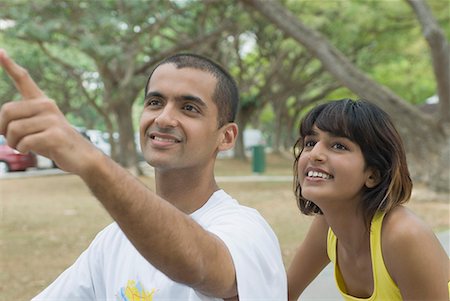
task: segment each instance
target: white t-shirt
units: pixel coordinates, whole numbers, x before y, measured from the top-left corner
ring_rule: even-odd
[[[146,301],[171,300],[175,301],[206,300],[222,300],[206,296],[185,285],[173,281],[155,268],[138,252],[123,233],[116,223],[112,223],[97,235],[87,250],[83,252],[74,264],[65,271],[48,287],[32,301],[84,301],[88,300],[135,301]],[[240,301],[249,300],[287,300],[287,286],[286,275],[277,238],[268,224],[256,210],[241,205],[222,190],[215,192],[204,206],[192,213],[191,217],[205,229],[221,238],[228,248],[235,265],[238,291]]]

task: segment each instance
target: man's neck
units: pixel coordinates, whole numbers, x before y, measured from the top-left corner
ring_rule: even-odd
[[[180,170],[168,172],[159,172],[155,169],[155,181],[156,191],[158,195],[179,209],[187,214],[191,213],[202,207],[219,187],[215,181],[213,172],[208,174],[204,172],[197,174],[190,171],[182,171]]]

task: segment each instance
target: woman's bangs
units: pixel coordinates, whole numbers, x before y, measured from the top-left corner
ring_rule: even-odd
[[[341,108],[337,108],[333,106],[328,106],[317,115],[313,125],[321,130],[329,133],[335,136],[341,137],[345,137],[351,140],[354,140],[351,134],[355,131],[351,128],[352,126],[352,119],[345,107]]]

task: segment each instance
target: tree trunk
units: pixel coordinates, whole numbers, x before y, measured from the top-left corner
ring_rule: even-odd
[[[136,148],[134,140],[134,130],[132,124],[132,104],[123,100],[122,102],[117,102],[116,106],[114,106],[114,113],[116,116],[118,124],[119,138],[119,146],[120,150],[119,155],[119,162],[123,167],[128,168],[136,168],[138,160]]]
[[[321,61],[323,65],[338,81],[361,97],[377,104],[390,114],[396,123],[397,127],[403,138],[409,159],[410,169],[414,179],[428,183],[433,189],[449,191],[449,162],[448,157],[449,135],[436,121],[422,113],[415,107],[409,104],[386,87],[379,84],[373,80],[354,65],[320,33],[304,25],[289,11],[279,3],[273,0],[240,0],[245,4],[257,10],[288,36],[294,39],[311,52],[314,57]],[[447,153],[447,157],[440,156]]]
[[[280,154],[281,152],[281,147],[283,139],[283,124],[286,122],[284,114],[284,108],[286,105],[286,100],[284,97],[280,97],[278,100],[273,103],[274,107],[275,115],[274,129],[272,142],[272,149],[274,154]]]
[[[410,4],[417,16],[417,18],[421,24],[423,35],[427,41],[430,48],[433,67],[437,85],[437,92],[439,99],[439,121],[443,123],[450,123],[450,49],[449,44],[442,29],[439,26],[426,3],[421,0],[408,0],[407,2]]]
[[[247,158],[245,152],[244,139],[244,132],[245,128],[248,123],[249,119],[249,115],[247,114],[246,113],[244,109],[242,109],[238,112],[236,120],[239,127],[239,133],[235,144],[234,153],[234,158],[245,161],[247,161]]]

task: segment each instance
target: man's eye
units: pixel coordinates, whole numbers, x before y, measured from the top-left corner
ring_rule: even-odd
[[[199,111],[195,106],[188,104],[187,104],[183,107],[185,111],[186,110],[192,112],[199,113]]]
[[[146,106],[157,106],[161,105],[161,101],[157,99],[148,99],[145,103]]]

